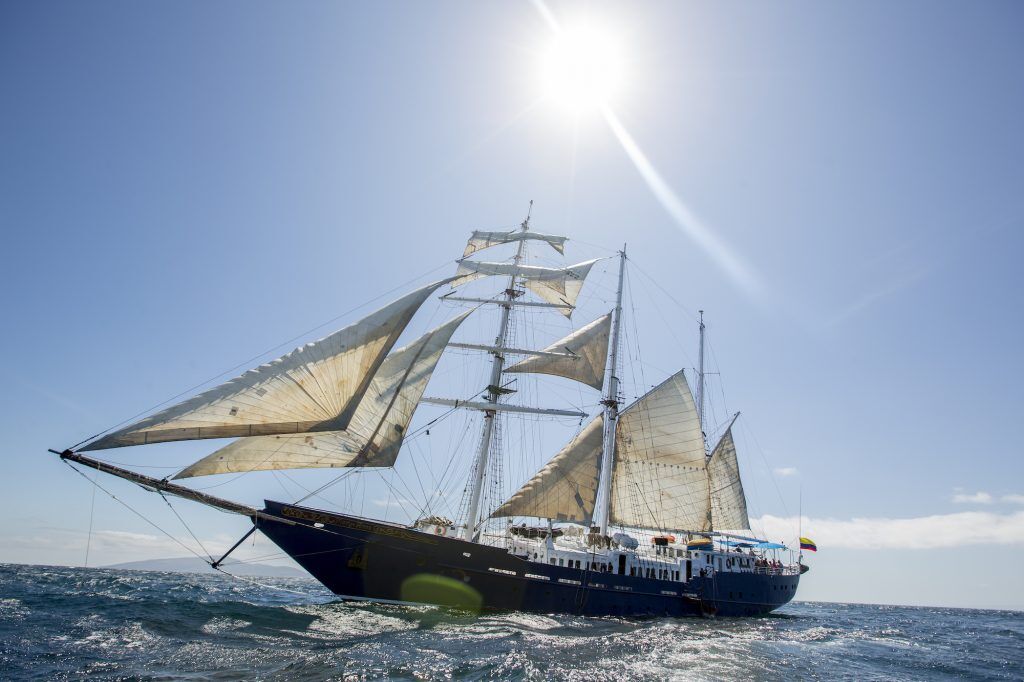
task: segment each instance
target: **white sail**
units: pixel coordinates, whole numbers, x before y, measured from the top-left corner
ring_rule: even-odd
[[[405,296],[352,325],[249,371],[229,381],[103,437],[81,449],[94,450],[172,441],[295,433],[344,429],[378,368],[419,307],[445,280],[424,287]]]
[[[730,424],[713,451],[707,465],[709,477],[711,512],[713,528],[717,530],[744,530],[750,528],[745,496],[740,476],[736,450]]]
[[[530,231],[517,231],[508,232],[494,231],[474,231],[471,236],[464,251],[463,259],[479,251],[496,245],[525,240],[546,241],[560,254],[564,253],[564,244],[567,238],[562,236],[547,235]]]
[[[545,353],[568,353],[569,357],[546,355],[529,357],[507,368],[504,372],[519,373],[525,372],[549,374],[573,379],[599,390],[603,387],[611,324],[611,312],[556,342],[544,349]]]
[[[467,312],[390,355],[382,364],[354,413],[347,430],[300,434],[286,434],[239,439],[176,474],[175,479],[226,473],[287,469],[349,467],[390,467],[394,464],[418,403],[445,347],[456,329],[470,313]]]
[[[599,416],[588,424],[583,430],[544,467],[490,516],[495,517],[525,516],[589,523],[593,516],[597,494],[602,444],[603,418]]]
[[[467,261],[460,261],[452,286],[456,287],[485,276],[498,275],[508,276],[515,275],[523,278],[524,286],[548,303],[574,306],[585,279],[597,258],[564,268],[551,268],[536,266],[517,265],[510,263]],[[571,315],[572,309],[567,307],[564,312],[567,317]]]
[[[612,477],[611,522],[616,525],[664,530],[710,530],[710,509],[703,437],[694,402],[684,375],[681,370],[621,412],[616,429],[616,451]]]

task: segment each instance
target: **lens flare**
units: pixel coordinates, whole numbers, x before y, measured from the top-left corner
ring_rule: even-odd
[[[544,57],[542,71],[547,96],[561,107],[576,112],[586,109],[597,110],[609,103],[619,88],[621,80],[621,62],[618,44],[610,34],[592,27],[558,31]]]

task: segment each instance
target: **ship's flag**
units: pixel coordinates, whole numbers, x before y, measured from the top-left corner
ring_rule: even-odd
[[[805,537],[800,537],[800,549],[802,550],[817,551],[816,543],[812,540]]]

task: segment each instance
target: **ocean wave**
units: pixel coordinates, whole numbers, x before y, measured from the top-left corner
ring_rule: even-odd
[[[506,613],[475,617],[442,609],[340,601],[313,581],[300,578],[264,579],[285,592],[215,574],[182,574],[0,565],[0,679],[209,679],[326,680],[355,678],[577,680],[748,679],[929,679],[940,678],[1019,679],[1022,666],[1021,643],[1024,638],[1024,613],[793,603],[772,617],[752,619],[628,619]]]

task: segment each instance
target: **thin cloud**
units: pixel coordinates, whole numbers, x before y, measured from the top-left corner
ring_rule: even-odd
[[[913,285],[922,279],[930,272],[931,268],[927,267],[922,267],[915,270],[911,270],[879,287],[864,293],[857,299],[836,313],[826,320],[825,326],[830,327],[836,326],[855,316],[879,301],[893,295]]]
[[[1017,504],[1024,504],[1024,495],[1020,494],[1009,494],[1001,496],[1000,501],[1004,503]]]
[[[797,468],[793,467],[781,467],[774,469],[774,473],[778,476],[783,477],[787,477],[797,475],[799,472]]]
[[[813,538],[822,552],[829,548],[866,550],[889,549],[930,549],[953,548],[969,545],[1007,545],[1024,546],[1024,511],[1007,514],[972,511],[912,518],[889,518],[883,517],[843,519],[803,517],[802,524],[797,517],[782,517],[766,515],[754,521],[755,528],[761,528],[768,539],[794,542],[798,526],[802,535]]]
[[[981,491],[973,493],[955,493],[952,497],[952,502],[958,504],[991,504],[993,501],[993,496],[987,492]]]

